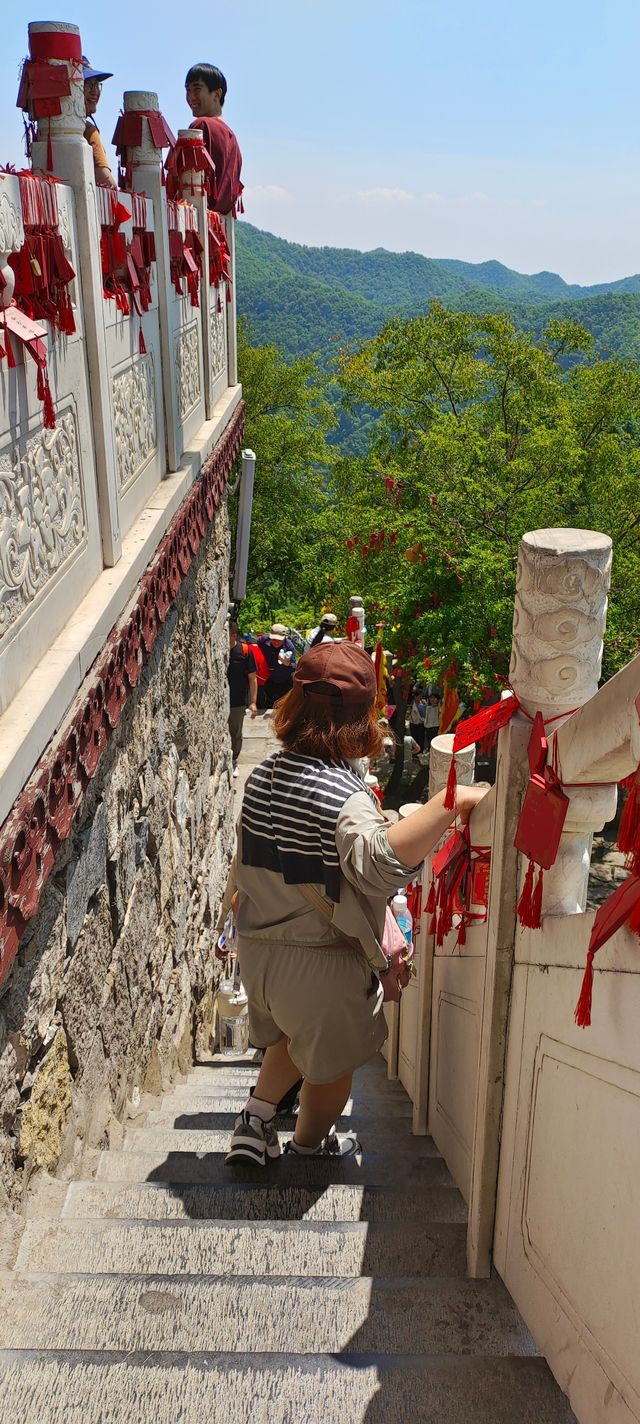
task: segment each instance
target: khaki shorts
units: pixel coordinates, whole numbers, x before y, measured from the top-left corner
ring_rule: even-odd
[[[238,950],[243,983],[249,999],[249,1036],[254,1047],[269,1048],[286,1036],[291,1058],[305,1078],[316,1084],[332,1082],[367,1062],[380,1049],[387,1036],[381,984],[362,954],[350,947],[314,947],[240,937]]]

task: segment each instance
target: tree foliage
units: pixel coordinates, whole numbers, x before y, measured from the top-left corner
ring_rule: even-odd
[[[327,502],[326,472],[331,456],[326,437],[335,421],[312,357],[287,363],[274,346],[251,347],[241,325],[238,348],[239,373],[247,408],[245,443],[257,456],[248,579],[249,595],[243,613],[246,622],[264,626],[282,613],[293,623],[293,613],[313,612],[316,601],[324,596],[323,577],[318,571],[314,547],[314,532]]]
[[[426,316],[389,322],[376,338],[341,359],[339,377],[347,402],[370,407],[379,415],[370,447],[364,457],[336,460],[331,475],[332,503],[327,516],[333,535],[332,564],[337,595],[344,605],[348,592],[362,592],[372,621],[384,622],[386,642],[397,645],[417,675],[436,676],[454,659],[461,686],[473,700],[486,686],[495,690],[508,672],[518,542],[524,531],[551,526],[591,527],[610,534],[614,542],[614,570],[605,663],[609,675],[636,652],[640,627],[640,423],[640,372],[635,364],[594,358],[590,335],[572,319],[555,319],[537,339],[519,329],[506,315],[459,312],[434,304]]]

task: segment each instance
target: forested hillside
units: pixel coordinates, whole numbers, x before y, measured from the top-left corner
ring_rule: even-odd
[[[558,274],[543,272],[529,276],[512,271],[495,260],[477,265],[449,259],[430,259],[413,252],[395,253],[378,248],[364,253],[349,249],[304,247],[273,236],[241,221],[236,227],[239,313],[249,321],[251,339],[257,343],[274,342],[287,357],[317,353],[327,362],[341,345],[372,337],[391,316],[408,317],[425,311],[434,299],[451,308],[478,313],[508,309],[516,323],[537,335],[551,319],[572,317],[581,322],[593,336],[599,353],[640,359],[640,273],[613,283],[588,287],[566,284]]]

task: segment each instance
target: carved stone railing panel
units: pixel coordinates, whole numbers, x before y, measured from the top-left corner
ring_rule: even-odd
[[[0,642],[83,544],[86,536],[86,517],[78,450],[78,437],[75,413],[70,409],[59,418],[54,432],[40,428],[26,440],[8,443],[0,453]]]
[[[125,493],[132,483],[142,472],[158,448],[155,372],[152,356],[146,355],[115,376],[113,386],[116,456],[120,492]]]
[[[19,342],[11,338],[15,366],[11,369],[6,358],[0,359],[0,716],[102,569],[100,530],[95,489],[91,412],[85,357],[83,312],[78,301],[79,281],[72,283],[76,332],[70,336],[58,335],[48,323],[39,323],[45,330],[49,377],[57,428],[44,430],[35,364]],[[13,175],[0,175],[0,235],[6,252],[19,250],[24,238],[19,183]],[[77,273],[79,264],[73,192],[62,184],[57,191],[61,233],[67,254]]]
[[[179,410],[183,423],[201,400],[201,367],[197,324],[194,323],[179,334],[175,342],[175,367]]]

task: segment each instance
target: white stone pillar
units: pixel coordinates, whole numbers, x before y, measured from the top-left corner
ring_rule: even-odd
[[[545,720],[549,739],[568,715],[589,700],[596,693],[600,676],[612,552],[611,538],[595,531],[566,529],[545,529],[526,534],[520,544],[514,614],[510,683],[530,718],[539,710]],[[556,862],[544,875],[543,914],[575,914],[585,908],[593,831],[601,829],[615,812],[617,791],[615,786],[567,788],[570,804]],[[527,866],[522,864],[520,874],[520,886]]]
[[[180,465],[179,444],[180,416],[178,406],[178,395],[174,374],[173,335],[172,313],[174,291],[171,283],[166,190],[163,178],[163,152],[154,142],[147,119],[143,119],[141,129],[141,144],[127,150],[127,163],[131,170],[132,190],[145,194],[153,203],[161,361],[166,433],[167,467],[169,473],[176,471]],[[123,97],[124,112],[159,111],[158,95],[149,91],[125,91]]]
[[[453,754],[454,735],[449,732],[432,738],[429,759],[429,799],[446,786]],[[455,757],[457,782],[461,785],[472,785],[474,781],[475,767],[475,744],[456,751]]]
[[[46,21],[28,23],[30,56],[53,66],[65,66],[70,82],[70,96],[60,98],[61,114],[37,119],[38,131],[32,154],[33,169],[47,169],[47,147],[50,139],[53,152],[54,173],[58,176],[57,151],[58,140],[79,145],[83,142],[86,121],[84,95],[84,80],[81,62],[82,47],[79,27],[65,22]],[[58,46],[63,47],[66,40],[78,57],[74,60],[56,58],[55,51]]]
[[[53,65],[66,63],[70,76],[71,97],[60,99],[62,114],[38,121],[38,138],[32,149],[33,170],[46,169],[48,138],[51,138],[55,176],[74,190],[81,284],[81,309],[88,363],[103,559],[106,566],[113,566],[121,556],[121,540],[111,377],[107,354],[100,244],[101,235],[96,202],[93,150],[84,139],[85,115],[82,65],[52,58],[46,60]],[[29,24],[30,52],[46,58],[48,48],[54,50],[65,35],[77,37],[76,48],[82,48],[78,26],[59,22],[40,22]]]

